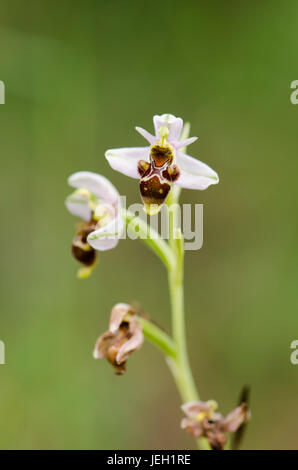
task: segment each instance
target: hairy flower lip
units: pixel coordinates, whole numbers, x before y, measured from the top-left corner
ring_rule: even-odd
[[[105,156],[111,166],[114,170],[136,179],[140,179],[140,175],[138,169],[138,164],[140,160],[150,163],[150,148],[160,141],[159,129],[163,126],[169,127],[168,143],[175,149],[174,162],[179,167],[179,176],[174,183],[184,188],[200,190],[205,190],[211,185],[217,184],[219,180],[218,174],[203,162],[181,152],[180,149],[194,142],[198,138],[192,137],[180,142],[179,140],[183,125],[183,120],[170,114],[164,114],[160,116],[157,115],[153,117],[155,131],[155,135],[151,134],[144,129],[137,126],[136,130],[148,141],[150,145],[145,147],[138,147],[111,149],[106,151]]]

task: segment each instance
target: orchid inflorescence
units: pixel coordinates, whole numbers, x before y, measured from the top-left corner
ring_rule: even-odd
[[[162,351],[171,370],[183,402],[182,409],[187,416],[182,419],[181,427],[196,438],[200,449],[225,449],[227,444],[226,434],[241,430],[250,417],[247,405],[247,398],[243,398],[240,404],[224,418],[216,411],[217,405],[212,399],[206,402],[200,401],[190,367],[187,352],[184,330],[183,279],[184,242],[177,215],[177,209],[181,188],[203,190],[219,182],[218,174],[204,163],[186,154],[186,147],[195,141],[197,137],[188,137],[189,125],[183,126],[183,120],[170,114],[153,117],[154,127],[154,135],[139,127],[135,129],[150,143],[145,147],[122,148],[107,150],[105,154],[107,160],[113,169],[125,175],[139,180],[139,188],[144,210],[149,216],[158,213],[163,205],[167,206],[171,221],[170,226],[169,242],[165,241],[157,232],[152,237],[152,230],[145,231],[148,235],[147,239],[140,237],[164,263],[168,271],[172,316],[173,336],[169,336],[133,306],[123,303],[116,304],[111,312],[108,330],[98,337],[93,354],[96,359],[106,358],[119,376],[125,372],[127,359],[134,352],[140,349],[145,337]],[[78,278],[89,277],[97,263],[97,252],[115,248],[129,223],[131,229],[132,215],[121,207],[119,193],[110,181],[103,176],[91,172],[81,171],[70,176],[68,182],[76,190],[66,198],[66,206],[72,214],[80,218],[72,244],[72,254],[81,266],[78,272]],[[134,216],[134,226],[139,226],[138,235],[145,223]]]

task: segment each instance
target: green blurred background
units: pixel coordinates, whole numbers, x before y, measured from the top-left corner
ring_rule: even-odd
[[[112,171],[103,156],[106,148],[145,145],[133,126],[140,125],[151,131],[153,114],[172,113],[192,123],[192,133],[200,138],[188,151],[219,171],[220,184],[204,192],[183,191],[182,202],[204,203],[204,246],[200,251],[187,253],[185,280],[189,353],[202,399],[216,398],[224,414],[235,406],[241,387],[247,382],[252,387],[252,419],[242,448],[264,449],[298,448],[298,367],[290,363],[290,342],[298,337],[297,286],[297,135],[298,109],[290,101],[290,82],[298,78],[297,42],[298,10],[297,1],[126,1],[2,1],[0,9],[0,79],[6,83],[6,104],[0,107],[1,194],[1,301],[0,338],[5,342],[7,365],[0,366],[0,448],[5,449],[155,449],[195,448],[192,438],[180,431],[180,400],[162,356],[148,343],[129,360],[127,375],[118,378],[106,362],[92,360],[92,348],[98,335],[106,330],[110,308],[118,301],[137,300],[159,324],[170,330],[166,273],[157,260],[139,241],[122,241],[115,250],[100,255],[100,265],[90,280],[76,280],[77,265],[69,253],[75,219],[65,211],[64,200],[68,193],[67,176],[78,170],[96,171],[109,177],[131,203],[139,200],[137,181]]]

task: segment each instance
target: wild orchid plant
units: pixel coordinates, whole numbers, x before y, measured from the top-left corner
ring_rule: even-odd
[[[160,259],[167,269],[171,307],[173,333],[171,337],[133,307],[124,303],[116,304],[111,312],[108,331],[102,334],[97,340],[94,351],[94,358],[106,358],[112,365],[117,375],[125,372],[127,358],[142,346],[145,337],[161,350],[172,373],[183,403],[182,409],[186,416],[181,420],[181,427],[197,439],[199,449],[225,449],[227,445],[227,433],[237,433],[237,440],[250,416],[247,406],[246,393],[242,397],[239,405],[224,418],[216,411],[217,403],[212,400],[206,402],[200,401],[188,359],[185,331],[183,274],[184,266],[184,240],[179,221],[179,200],[181,188],[204,190],[219,181],[217,173],[205,164],[185,153],[187,146],[195,141],[196,137],[189,138],[189,124],[183,125],[182,119],[169,114],[153,117],[155,131],[154,135],[139,127],[135,128],[150,144],[144,147],[114,149],[106,151],[106,158],[113,169],[133,178],[139,179],[140,192],[145,212],[150,216],[157,214],[163,205],[167,207],[169,219],[169,241],[165,240],[143,220],[121,207],[119,192],[104,176],[88,172],[78,172],[69,177],[69,185],[77,189],[66,199],[66,206],[71,213],[81,218],[72,246],[72,253],[81,266],[77,276],[81,278],[88,277],[96,265],[97,251],[108,250],[114,248],[122,236],[126,226],[145,242]]]

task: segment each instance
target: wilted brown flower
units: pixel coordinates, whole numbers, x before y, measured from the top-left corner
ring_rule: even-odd
[[[99,359],[105,358],[111,363],[115,370],[116,374],[123,374],[126,370],[126,360],[133,352],[141,348],[144,338],[141,326],[138,322],[133,310],[130,305],[123,303],[119,303],[114,306],[111,312],[108,331],[101,335],[97,340],[93,354],[94,358]]]
[[[238,430],[241,425],[250,419],[250,413],[245,402],[244,402],[229,413],[225,418],[219,413],[215,411],[217,408],[217,403],[212,400],[206,402],[194,401],[182,405],[182,409],[185,413],[187,417],[182,419],[181,424],[182,429],[184,429],[197,439],[201,437],[206,437],[210,445],[213,450],[223,450],[226,443],[226,433],[233,433]]]

